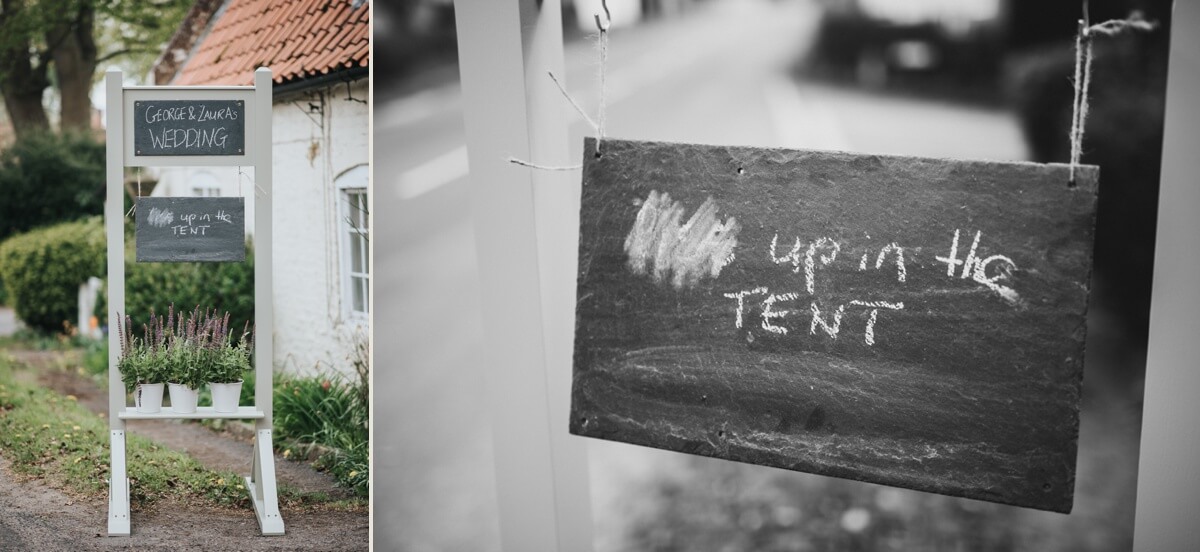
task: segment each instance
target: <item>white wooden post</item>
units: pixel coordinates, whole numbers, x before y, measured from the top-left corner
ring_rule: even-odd
[[[284,535],[284,525],[278,509],[272,441],[273,401],[272,187],[272,82],[270,69],[260,68],[255,73],[255,86],[124,87],[120,70],[112,69],[106,73],[107,149],[107,192],[105,210],[108,262],[109,379],[110,463],[110,493],[108,533],[112,537],[130,535],[129,490],[125,442],[126,422],[131,419],[210,418],[254,419],[257,426],[251,474],[245,479],[262,535]],[[184,414],[175,412],[141,413],[127,407],[125,390],[117,367],[121,348],[117,330],[120,316],[125,314],[124,233],[124,167],[135,163],[142,166],[251,165],[255,167],[255,185],[248,193],[261,192],[255,203],[255,359],[256,393],[254,406],[243,406],[233,413],[218,413],[211,407],[200,407],[193,413]],[[133,127],[126,126],[125,113],[136,99],[149,100],[241,100],[246,107],[246,151],[235,155],[209,156],[137,156],[133,150]]]
[[[511,156],[548,164],[565,164],[567,130],[561,101],[546,71],[563,75],[560,2],[463,0],[456,2],[459,54],[485,336],[485,353],[480,366],[488,393],[492,427],[502,547],[508,551],[588,551],[593,547],[585,444],[567,433],[573,318],[574,292],[574,236],[577,231],[578,185],[569,183],[579,173],[553,174],[513,165],[506,160]],[[552,257],[554,262],[539,266],[539,254]],[[542,288],[543,277],[556,283]],[[554,228],[537,228],[537,224],[555,224]]]
[[[124,232],[123,227],[124,173],[123,130],[124,112],[122,72],[118,69],[109,69],[106,73],[106,189],[105,217],[107,244],[109,356],[109,375],[110,475],[108,530],[109,536],[128,536],[130,532],[128,480],[125,469],[125,421],[115,414],[124,410],[126,405],[125,389],[117,369],[121,348],[117,330],[120,316],[125,313],[124,274]]]
[[[255,446],[252,473],[246,479],[262,534],[267,535],[284,535],[284,525],[278,509],[272,439],[273,417],[273,313],[272,157],[272,120],[273,110],[271,69],[261,67],[255,71],[254,124],[253,148],[258,151],[254,157],[254,185],[259,191],[255,198],[255,273],[254,280],[255,312],[255,405],[264,415],[256,421]]]
[[[1200,256],[1196,251],[1195,241],[1200,232],[1196,211],[1200,204],[1200,188],[1196,183],[1200,168],[1195,145],[1200,142],[1200,112],[1194,99],[1200,96],[1200,36],[1193,31],[1200,22],[1200,2],[1176,2],[1173,15],[1165,126],[1153,286],[1146,369],[1134,539],[1134,551],[1194,550],[1200,538],[1196,512],[1200,512],[1200,432],[1195,425],[1200,418],[1200,372],[1195,365],[1200,353],[1195,321],[1200,310],[1200,295],[1195,282],[1200,270]]]

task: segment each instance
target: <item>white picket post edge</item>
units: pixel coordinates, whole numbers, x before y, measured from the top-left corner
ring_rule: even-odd
[[[567,282],[574,282],[574,267],[563,268],[575,255],[562,256],[565,241],[571,241],[577,226],[568,212],[559,218],[546,211],[570,211],[573,173],[554,175],[509,163],[510,155],[533,163],[566,164],[567,123],[558,92],[546,72],[563,73],[561,7],[558,2],[461,0],[455,6],[467,146],[481,294],[486,356],[477,368],[486,385],[493,439],[496,485],[502,549],[509,551],[591,551],[592,531],[585,441],[569,435],[570,330],[559,327],[573,325],[574,287],[541,286],[543,279],[559,280],[565,269]]]
[[[1194,211],[1200,203],[1200,191],[1195,182],[1200,163],[1194,152],[1200,135],[1200,113],[1194,100],[1200,93],[1200,65],[1195,54],[1200,50],[1200,37],[1193,31],[1200,22],[1200,5],[1195,2],[1175,2],[1171,30],[1160,193],[1159,197],[1153,283],[1145,377],[1142,426],[1138,471],[1133,550],[1140,552],[1193,549],[1199,535],[1195,513],[1200,510],[1200,436],[1193,423],[1200,417],[1200,404],[1193,395],[1200,386],[1200,374],[1195,365],[1200,349],[1195,330],[1195,316],[1200,307],[1200,296],[1195,287],[1195,275],[1200,272],[1200,258],[1195,251],[1195,236],[1200,235],[1200,224]]]

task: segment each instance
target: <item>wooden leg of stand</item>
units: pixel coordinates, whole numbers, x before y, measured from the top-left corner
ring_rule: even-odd
[[[278,509],[278,504],[271,429],[258,428],[256,432],[252,475],[246,478],[246,483],[261,530],[263,535],[284,535],[284,523]]]
[[[129,484],[126,472],[126,457],[125,434],[124,430],[110,430],[110,474],[108,532],[108,536],[130,536],[130,517]]]

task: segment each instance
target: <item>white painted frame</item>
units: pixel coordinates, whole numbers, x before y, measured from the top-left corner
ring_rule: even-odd
[[[371,272],[370,247],[370,166],[366,162],[344,170],[334,178],[338,220],[336,222],[338,237],[340,274],[338,284],[341,290],[342,306],[340,310],[343,318],[353,324],[364,326],[368,324],[371,311],[370,303],[371,283],[374,279]],[[364,229],[367,239],[365,255],[367,269],[366,276],[368,285],[366,290],[367,312],[356,312],[353,307],[353,271],[351,265],[349,230],[349,219],[352,215],[349,204],[345,200],[346,191],[362,190],[368,204],[367,225]],[[362,171],[362,186],[348,178]]]
[[[484,383],[492,428],[496,483],[502,549],[511,552],[558,550],[572,552],[592,550],[592,525],[586,440],[569,434],[580,181],[577,172],[532,170],[508,162],[510,156],[546,165],[569,165],[579,162],[568,159],[566,103],[546,72],[564,75],[561,2],[538,0],[456,0],[455,7],[472,207],[481,289],[485,355],[476,367]]]
[[[251,475],[245,479],[262,535],[284,535],[284,522],[279,514],[272,442],[273,407],[272,178],[272,82],[270,69],[261,68],[255,71],[253,87],[150,87],[124,86],[120,69],[110,69],[106,74],[106,121],[107,189],[105,216],[108,255],[109,409],[111,452],[108,524],[107,533],[111,536],[129,536],[131,526],[129,510],[130,500],[125,441],[127,420],[175,418],[235,418],[255,420],[255,442]],[[255,268],[254,281],[256,338],[254,344],[256,384],[254,407],[240,407],[237,413],[225,414],[213,412],[211,407],[200,407],[195,414],[178,414],[167,411],[146,415],[130,408],[117,366],[121,347],[116,329],[125,310],[124,170],[125,166],[254,166],[255,184],[248,190],[258,190],[255,206]],[[232,156],[136,156],[133,148],[133,124],[126,124],[125,112],[133,113],[133,101],[166,99],[203,100],[244,100],[246,116],[245,154]]]
[[[257,128],[255,111],[260,107],[255,105],[255,87],[192,87],[140,86],[124,88],[122,107],[128,113],[134,113],[134,101],[190,100],[240,100],[244,102],[245,110],[245,130],[244,141],[246,153],[241,155],[201,156],[197,155],[179,156],[137,156],[134,146],[134,130],[131,125],[124,127],[122,148],[124,165],[132,166],[246,166],[255,164],[251,153],[255,144]]]
[[[1200,372],[1196,366],[1200,353],[1195,320],[1200,308],[1200,294],[1196,286],[1196,274],[1200,273],[1200,255],[1196,254],[1195,239],[1200,233],[1200,222],[1195,213],[1200,204],[1200,189],[1195,182],[1200,169],[1200,158],[1195,153],[1200,139],[1200,110],[1195,99],[1200,95],[1200,35],[1189,30],[1200,24],[1200,3],[1176,1],[1172,15],[1161,178],[1155,250],[1154,271],[1146,365],[1133,550],[1139,552],[1192,550],[1200,538],[1197,514],[1200,509],[1200,432],[1195,425],[1200,416],[1200,402],[1194,397],[1200,386]]]

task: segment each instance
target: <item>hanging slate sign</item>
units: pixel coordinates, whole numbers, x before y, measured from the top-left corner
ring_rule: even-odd
[[[574,434],[738,461],[1059,512],[1072,508],[1098,169],[1082,166],[1070,185],[1067,166],[605,140],[599,159],[587,140],[583,178],[571,430]]]
[[[159,101],[134,101],[134,152],[136,156],[218,156],[243,155],[245,146],[245,111],[244,102],[240,100],[159,100]]]
[[[244,199],[240,197],[145,197],[137,199],[136,216],[136,262],[244,261],[245,256]]]

